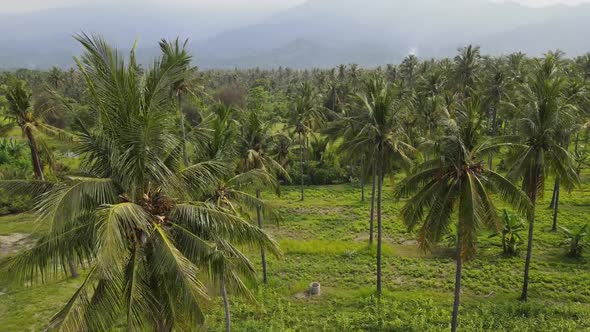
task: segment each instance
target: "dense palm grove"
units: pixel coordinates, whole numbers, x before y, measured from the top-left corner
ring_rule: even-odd
[[[0,141],[1,211],[8,214],[34,209],[40,223],[49,225],[33,247],[2,261],[2,276],[15,282],[43,282],[66,275],[85,279],[66,305],[47,325],[64,331],[107,330],[120,323],[128,330],[192,330],[204,323],[204,304],[210,300],[212,287],[223,297],[227,331],[232,325],[228,295],[256,300],[250,288],[259,280],[265,284],[273,277],[266,265],[266,254],[281,256],[281,250],[263,229],[263,219],[280,223],[282,217],[263,197],[280,193],[280,185],[298,185],[301,200],[305,200],[305,186],[353,182],[359,189],[359,200],[370,200],[369,242],[376,245],[375,287],[377,296],[382,294],[382,216],[384,180],[403,174],[403,180],[394,186],[395,197],[405,205],[393,222],[403,222],[416,236],[419,245],[424,251],[450,238],[456,248],[456,278],[451,330],[458,330],[463,262],[477,255],[477,234],[483,229],[498,230],[506,256],[517,253],[518,230],[528,229],[520,301],[527,301],[530,266],[535,246],[533,234],[537,201],[547,185],[552,187],[553,231],[558,230],[560,192],[577,188],[581,169],[587,166],[590,54],[571,60],[557,50],[537,59],[518,53],[500,57],[483,56],[475,45],[461,48],[455,58],[423,61],[410,54],[401,64],[368,69],[350,63],[329,69],[292,70],[288,68],[223,71],[199,71],[182,41],[160,41],[161,56],[148,65],[136,63],[134,50],[125,58],[98,37],[77,36],[85,51],[73,69],[47,71],[18,70],[0,75],[3,137],[18,127],[23,139],[4,138]],[[246,253],[259,252],[262,266],[254,266]],[[582,237],[583,230],[565,230],[571,239]],[[572,240],[572,255],[581,255],[582,249]],[[498,201],[513,207],[499,213]]]

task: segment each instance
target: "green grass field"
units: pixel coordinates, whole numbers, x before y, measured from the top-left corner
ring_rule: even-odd
[[[283,187],[281,198],[272,198],[272,203],[281,210],[284,220],[280,225],[266,224],[266,228],[279,243],[285,255],[281,259],[269,258],[269,286],[255,289],[259,303],[250,303],[231,297],[233,329],[239,331],[440,331],[449,329],[455,268],[452,252],[444,243],[432,253],[421,253],[414,240],[415,236],[407,232],[399,218],[399,210],[404,202],[393,202],[391,184],[385,188],[384,207],[384,295],[379,302],[373,295],[375,279],[375,247],[368,247],[368,219],[370,203],[368,194],[365,202],[360,202],[360,190],[349,185],[306,187],[306,201],[298,202],[298,187]],[[549,182],[544,197],[538,205],[536,236],[531,272],[530,301],[524,305],[518,302],[524,264],[524,252],[520,257],[506,258],[501,255],[500,239],[485,232],[481,234],[476,259],[464,265],[462,302],[459,327],[461,331],[590,331],[590,251],[587,258],[577,259],[566,258],[563,234],[550,232],[551,212],[547,207],[551,195]],[[16,287],[0,286],[0,331],[39,331],[72,293],[80,280],[66,280],[30,287]],[[590,221],[590,181],[586,175],[583,188],[570,194],[562,193],[559,224],[567,227],[576,228]],[[35,225],[24,216],[0,217],[0,235],[29,232]],[[213,301],[208,305],[206,330],[223,331],[223,312],[218,294],[212,294]],[[310,298],[305,292],[309,284],[315,281],[321,282],[322,295]],[[259,266],[258,250],[249,250],[251,259]]]

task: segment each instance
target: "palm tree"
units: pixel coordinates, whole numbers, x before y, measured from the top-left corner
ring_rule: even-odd
[[[224,164],[213,161],[182,167],[181,145],[170,114],[175,104],[168,93],[183,71],[182,63],[164,65],[158,58],[152,67],[140,72],[132,49],[128,64],[99,37],[79,35],[77,39],[86,51],[76,62],[85,79],[91,100],[90,104],[99,119],[95,128],[86,128],[82,123],[76,151],[82,156],[81,176],[72,176],[63,182],[51,185],[44,182],[16,181],[1,182],[2,187],[13,192],[38,190],[46,192],[39,197],[37,212],[39,220],[50,225],[33,247],[3,262],[3,275],[31,282],[59,277],[60,268],[68,257],[75,257],[79,263],[88,267],[88,272],[77,290],[59,313],[51,320],[50,327],[63,331],[110,330],[124,314],[127,331],[153,330],[157,331],[190,330],[203,321],[202,302],[209,298],[198,268],[218,278],[221,264],[215,257],[218,251],[228,252],[222,244],[259,246],[264,245],[267,250],[278,253],[277,245],[261,230],[227,209],[214,204],[197,200],[223,172]]]
[[[475,88],[475,86],[478,81],[478,71],[479,71],[481,55],[479,46],[468,45],[468,46],[459,49],[459,53],[455,58],[455,79],[457,84],[458,90],[461,94],[463,98],[467,98]]]
[[[51,83],[51,84],[54,90],[55,89],[59,88],[59,87],[63,81],[63,73],[61,69],[55,66],[53,66],[50,71],[49,74],[48,79]]]
[[[418,241],[421,248],[427,250],[442,239],[449,230],[453,216],[457,215],[456,230],[456,265],[454,302],[451,323],[451,331],[457,331],[460,299],[462,265],[464,260],[469,260],[474,256],[479,228],[483,226],[497,229],[499,220],[489,192],[497,192],[502,199],[513,204],[522,212],[529,211],[530,203],[524,192],[501,175],[485,167],[483,159],[494,145],[478,143],[482,119],[481,105],[478,98],[471,97],[462,104],[455,114],[455,120],[449,123],[445,135],[438,139],[434,148],[436,158],[424,162],[416,168],[415,172],[403,180],[396,189],[396,198],[411,196],[406,202],[401,212],[402,218],[410,230],[419,225]]]
[[[259,187],[277,187],[276,181],[269,173],[262,169],[254,168],[250,170],[231,177],[220,177],[215,185],[211,186],[211,191],[204,194],[204,200],[216,206],[229,211],[236,216],[250,219],[249,215],[255,209],[258,219],[259,229],[261,229],[261,215],[263,214],[277,221],[279,217],[277,212],[259,198]],[[226,322],[226,331],[230,331],[231,316],[227,291],[227,285],[233,290],[253,301],[254,297],[241,280],[240,276],[254,281],[255,270],[248,258],[226,240],[221,237],[215,239],[218,250],[213,254],[212,265],[218,264],[213,269],[219,272],[212,274],[213,281],[219,284],[223,300]],[[251,194],[246,191],[250,188],[256,188],[257,196]],[[261,245],[262,254],[264,259],[264,246]],[[266,266],[262,265],[265,272]]]
[[[404,80],[405,86],[410,89],[413,89],[416,77],[417,68],[419,64],[418,58],[413,54],[406,56],[402,62],[399,67],[400,73]]]
[[[326,120],[319,100],[319,96],[313,86],[309,81],[305,81],[301,85],[293,104],[293,109],[290,115],[290,123],[298,137],[299,145],[300,169],[300,200],[304,201],[304,151],[307,146],[307,135],[316,128],[322,127]]]
[[[355,139],[358,133],[365,124],[358,120],[364,113],[364,105],[357,103],[344,108],[342,114],[338,114],[338,118],[329,125],[324,131],[327,136],[334,144],[338,144],[338,152],[343,159],[353,160],[361,155],[361,201],[364,201],[364,179],[370,174],[372,179],[370,216],[369,227],[369,244],[372,245],[374,237],[374,215],[376,186],[377,182],[376,169],[370,161],[371,152],[373,149],[373,145],[360,146],[356,149],[351,149],[348,143]]]
[[[40,148],[37,139],[40,132],[54,131],[58,130],[42,122],[42,113],[32,107],[32,93],[25,81],[17,79],[13,77],[10,81],[9,85],[2,85],[1,90],[6,99],[4,116],[9,122],[9,126],[16,125],[21,129],[23,134],[27,139],[29,145],[31,156],[31,160],[35,176],[39,180],[44,181],[43,167],[40,155]]]
[[[25,81],[19,80],[15,78],[11,78],[10,86],[2,86],[1,90],[5,94],[7,109],[5,116],[9,121],[9,125],[3,129],[9,128],[14,125],[19,126],[23,134],[27,139],[31,155],[31,160],[36,180],[45,181],[41,156],[41,149],[50,157],[51,153],[41,134],[46,134],[54,137],[71,139],[71,135],[60,129],[52,126],[44,122],[43,118],[51,108],[47,107],[33,107],[32,102],[32,94]],[[76,278],[78,274],[77,270],[71,258],[68,263],[72,278]]]
[[[206,155],[203,157],[207,160],[217,160],[232,161],[236,154],[236,148],[235,143],[238,133],[238,123],[235,117],[236,110],[232,107],[221,104],[218,104],[213,107],[212,118],[208,123],[211,135],[205,143],[205,149]]]
[[[484,88],[485,100],[489,114],[490,128],[490,135],[493,139],[497,134],[497,122],[498,110],[501,104],[508,99],[508,91],[511,83],[506,76],[501,60],[492,63],[489,77],[486,79]],[[488,168],[492,169],[493,163],[493,153],[492,151],[488,157]]]
[[[238,169],[242,172],[247,172],[253,170],[258,170],[272,176],[271,183],[264,183],[266,188],[271,184],[276,182],[276,174],[289,180],[289,175],[280,163],[276,161],[266,152],[272,148],[273,137],[270,133],[270,129],[271,123],[262,120],[257,109],[250,109],[244,120],[240,137],[239,153],[240,159]],[[268,283],[266,257],[264,247],[261,247],[261,256],[263,280],[264,285]],[[262,219],[263,215],[262,206],[256,205],[256,216],[258,227],[262,229]],[[256,199],[260,200],[261,196],[261,187],[255,187]],[[270,187],[279,188],[274,185]]]
[[[393,88],[386,83],[382,77],[375,76],[366,82],[364,95],[358,95],[358,101],[363,107],[362,112],[350,120],[357,123],[358,132],[351,139],[344,143],[351,153],[365,151],[370,148],[368,160],[372,163],[370,168],[375,170],[376,187],[377,245],[377,265],[376,280],[377,294],[382,295],[382,217],[381,213],[382,193],[382,187],[384,176],[393,170],[394,166],[400,166],[407,169],[411,166],[412,162],[408,155],[414,151],[413,147],[406,143],[406,138],[399,120],[400,110],[396,101],[396,93]]]
[[[547,176],[553,174],[560,179],[560,184],[570,191],[578,181],[572,157],[562,145],[562,141],[559,136],[560,125],[567,118],[572,107],[564,96],[564,80],[560,73],[560,69],[558,65],[559,57],[555,54],[547,54],[545,58],[536,62],[534,72],[527,78],[527,84],[522,86],[521,96],[523,108],[521,111],[524,117],[520,121],[520,131],[515,149],[511,168],[508,175],[513,179],[522,179],[522,187],[529,197],[533,205],[533,209],[528,218],[529,223],[527,249],[523,286],[520,301],[526,301],[528,297],[529,271],[532,253],[535,217],[535,207],[538,197],[543,193]]]
[[[561,141],[562,147],[567,150],[569,148],[571,137],[574,133],[577,134],[582,127],[579,119],[583,118],[584,114],[581,110],[583,109],[584,105],[587,101],[588,96],[586,87],[584,83],[574,78],[570,78],[564,90],[564,102],[569,105],[570,111],[565,117],[561,116],[559,126],[556,132],[557,140]],[[550,205],[550,208],[553,209],[553,219],[551,231],[557,232],[557,222],[559,209],[560,189],[560,180],[557,175],[555,178],[553,193]],[[574,145],[574,154],[575,154],[577,147]]]
[[[188,156],[186,146],[187,139],[186,130],[184,122],[184,116],[182,108],[182,99],[183,95],[189,92],[189,77],[192,72],[190,64],[192,58],[186,49],[188,39],[181,45],[178,37],[173,41],[162,39],[159,43],[161,51],[163,55],[163,67],[167,67],[169,65],[178,65],[182,71],[177,80],[172,85],[171,93],[176,97],[177,107],[179,117],[182,136],[182,146],[183,160],[186,166],[189,164]]]

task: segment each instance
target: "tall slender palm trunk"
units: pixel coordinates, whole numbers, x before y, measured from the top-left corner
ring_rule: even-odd
[[[168,326],[167,328],[166,322],[163,320],[161,319],[156,321],[155,331],[158,332],[169,332],[170,330]]]
[[[186,165],[190,164],[189,163],[186,145],[187,138],[186,135],[186,130],[184,122],[184,114],[182,110],[182,94],[178,92],[177,96],[178,110],[180,120],[180,124],[182,136],[182,146],[183,160]]]
[[[43,167],[41,161],[38,149],[35,138],[30,128],[25,128],[24,130],[29,144],[32,164],[35,176],[38,180],[44,181]]]
[[[373,245],[374,231],[374,214],[375,198],[376,184],[377,178],[376,174],[376,170],[375,167],[373,171],[372,182],[371,202],[370,215],[369,236],[369,244]]]
[[[452,316],[451,323],[451,331],[453,332],[457,331],[458,323],[458,317],[460,302],[461,285],[462,263],[462,246],[461,231],[461,227],[459,224],[457,227],[456,260],[455,286],[454,291],[454,300]]]
[[[300,199],[302,202],[304,199],[304,159],[303,155],[304,143],[302,139],[302,135],[300,131],[298,134],[299,136],[300,147],[299,151],[300,157]]]
[[[70,273],[72,278],[77,278],[79,275],[79,273],[78,273],[75,265],[73,259],[70,258],[68,262]]]
[[[361,160],[361,171],[360,178],[361,196],[361,202],[364,202],[365,200],[365,194],[364,185],[365,187],[364,178],[364,156]]]
[[[497,112],[496,107],[493,107],[492,112],[492,116],[491,123],[492,129],[491,136],[493,139],[496,135],[497,131],[497,127],[496,123],[497,119]],[[490,152],[489,156],[488,157],[488,167],[491,171],[493,168],[493,152]]]
[[[260,249],[261,251],[262,272],[263,276],[263,283],[266,284],[268,283],[267,272],[267,265],[264,247],[262,245]],[[263,228],[262,223],[262,217],[261,210],[260,206],[256,206],[256,210],[258,227],[261,229]],[[256,189],[256,198],[260,199],[260,189]]]
[[[377,274],[376,278],[377,282],[377,294],[379,297],[382,293],[382,227],[381,204],[382,199],[381,195],[382,193],[383,171],[381,165],[379,165],[379,169],[377,173],[378,177],[377,184]]]
[[[536,184],[538,181],[538,171],[533,176],[533,181],[530,189],[530,198],[533,208],[529,218],[528,240],[527,245],[527,251],[526,255],[524,276],[522,292],[519,300],[524,302],[528,300],[528,294],[529,276],[530,264],[532,256],[532,249],[534,229],[535,212],[536,208],[537,190]]]
[[[224,308],[225,314],[225,328],[226,332],[230,332],[231,330],[231,316],[229,302],[227,292],[224,281],[221,281],[221,293],[223,301]]]
[[[552,193],[552,197],[550,203],[549,208],[552,209],[554,208],[555,204],[556,195],[559,184],[559,181],[557,177],[556,176]]]
[[[552,227],[552,231],[555,232],[557,231],[557,223],[559,206],[560,190],[560,185],[559,178],[556,179],[555,190],[555,195],[553,207],[553,216]]]

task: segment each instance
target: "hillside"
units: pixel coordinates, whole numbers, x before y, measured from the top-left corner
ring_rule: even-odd
[[[5,46],[0,57],[0,67],[5,68],[25,67],[34,68],[46,68],[53,65],[67,66],[79,51],[70,35],[82,31],[101,34],[115,44],[128,46],[137,39],[141,46],[152,46],[159,38],[180,36],[191,40],[191,47],[200,66],[204,68],[265,67],[287,66],[292,67],[328,67],[341,63],[354,62],[369,66],[398,62],[408,53],[413,52],[424,58],[449,56],[455,53],[457,47],[470,43],[480,44],[486,52],[493,54],[508,53],[518,50],[534,56],[558,47],[572,57],[587,52],[586,37],[590,32],[590,5],[584,4],[573,7],[559,6],[532,8],[509,2],[492,2],[485,0],[461,0],[439,1],[434,0],[402,1],[309,0],[301,5],[281,11],[228,8],[222,11],[205,8],[185,10],[153,5],[138,8],[130,5],[93,7],[81,6],[19,14],[0,15],[0,41]],[[155,49],[145,49],[150,56],[156,53]]]

